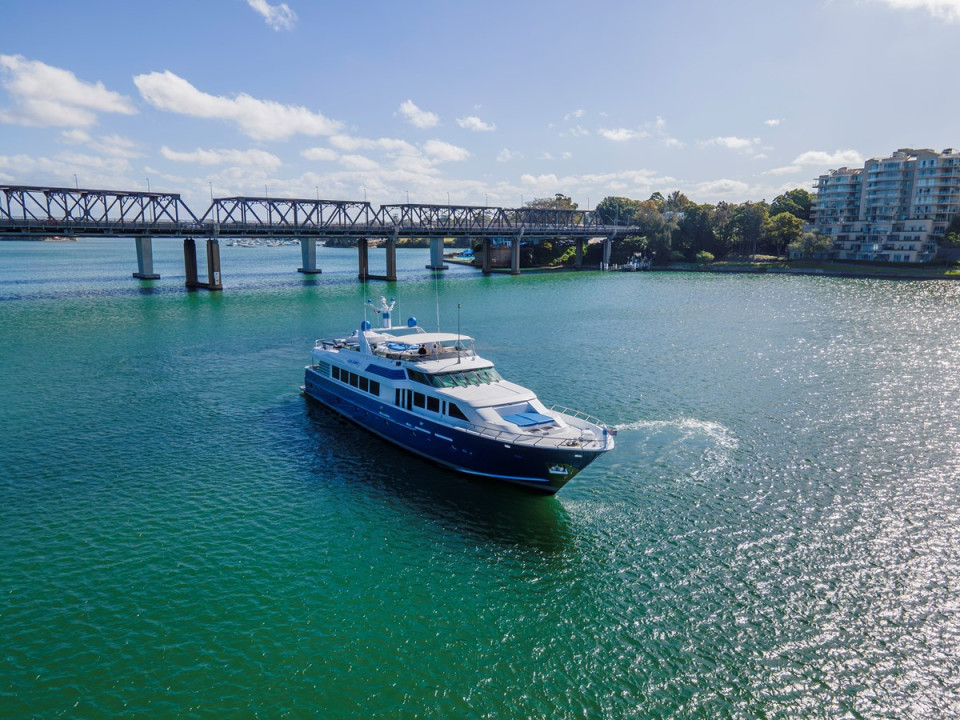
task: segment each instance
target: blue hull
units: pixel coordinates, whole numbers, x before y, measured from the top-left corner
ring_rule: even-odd
[[[519,445],[480,436],[474,433],[436,422],[367,394],[355,392],[348,387],[335,383],[308,367],[305,372],[304,395],[319,402],[364,428],[408,451],[458,472],[506,481],[549,494],[555,493],[579,472],[605,451],[597,450]]]

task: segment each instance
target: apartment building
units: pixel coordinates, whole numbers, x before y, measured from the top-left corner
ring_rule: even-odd
[[[810,229],[833,239],[831,256],[836,259],[912,263],[929,262],[936,256],[938,245],[953,217],[960,213],[960,153],[948,148],[939,153],[929,149],[899,149],[889,157],[868,159],[862,169],[841,168],[819,177],[815,186],[817,193],[813,206]]]

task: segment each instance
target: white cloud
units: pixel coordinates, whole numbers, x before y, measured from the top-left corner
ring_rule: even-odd
[[[137,112],[130,99],[118,93],[106,89],[102,82],[91,83],[80,80],[70,71],[48,65],[39,61],[28,60],[20,55],[0,55],[0,82],[15,102],[12,108],[0,109],[0,122],[33,126],[58,126],[87,127],[97,123],[97,113],[117,113],[131,115]]]
[[[275,31],[286,30],[292,30],[297,20],[297,15],[285,2],[278,5],[271,5],[265,0],[247,0],[249,6],[262,15],[267,24]]]
[[[470,116],[457,119],[458,125],[462,128],[480,132],[486,132],[495,130],[495,124],[487,123],[475,116]]]
[[[403,178],[418,177],[434,177],[440,175],[435,166],[440,161],[429,159],[417,150],[414,154],[401,154],[396,156],[393,161],[392,167],[394,171],[401,173]]]
[[[531,186],[540,188],[547,187],[555,187],[561,182],[557,175],[552,173],[548,174],[543,174],[535,176],[528,174],[523,174],[520,179],[523,184],[527,186]]]
[[[111,157],[133,159],[144,156],[137,148],[137,143],[130,139],[117,135],[101,136],[99,140],[90,142],[90,147],[95,150]]]
[[[923,10],[933,17],[950,22],[960,22],[960,0],[872,0],[875,2],[879,2],[898,10]]]
[[[799,172],[803,169],[801,165],[794,164],[792,165],[776,168],[767,171],[763,174],[772,175],[781,175],[794,174]]]
[[[96,141],[88,132],[78,129],[72,129],[60,133],[63,143],[70,145],[86,145],[91,149],[110,157],[117,158],[134,159],[144,156],[139,150],[136,141],[118,135],[100,136]]]
[[[577,137],[588,136],[592,133],[587,129],[578,124],[568,129],[568,130],[559,134],[562,136],[568,136]]]
[[[738,198],[746,196],[751,187],[748,184],[741,181],[726,178],[697,183],[694,187],[696,194],[713,198]]]
[[[349,154],[358,151],[380,151],[393,160],[393,167],[412,173],[436,174],[435,164],[446,162],[467,160],[472,155],[465,149],[440,140],[430,140],[418,147],[404,140],[393,138],[366,138],[343,135],[335,135],[330,138],[330,143],[334,148]],[[346,154],[340,161],[344,164],[350,164],[352,169],[361,170],[373,169],[367,164],[373,163],[373,167],[382,167],[368,158],[357,155],[351,155],[349,161]],[[329,153],[336,154],[331,151],[323,152],[323,148],[316,148],[300,153],[309,159],[334,159]],[[310,157],[304,154],[310,152]]]
[[[512,151],[507,148],[503,148],[498,155],[496,159],[498,163],[499,162],[503,163],[522,158],[522,155],[519,154]]]
[[[435,127],[439,122],[439,117],[434,113],[422,110],[411,100],[406,100],[401,105],[398,112],[405,117],[410,123],[419,128],[425,129]]]
[[[565,160],[572,159],[573,156],[571,152],[567,151],[566,151],[562,153],[561,158]]]
[[[582,118],[585,114],[584,109],[578,109],[567,114],[563,117],[565,121],[569,121],[572,119],[577,119]]]
[[[191,152],[178,152],[164,146],[161,149],[161,155],[167,159],[176,162],[191,163],[201,165],[219,165],[250,166],[273,169],[282,165],[282,161],[276,156],[270,153],[258,149],[244,150],[212,150],[198,149]]]
[[[682,141],[669,135],[666,130],[667,123],[664,118],[657,115],[655,121],[652,125],[653,130],[660,139],[660,143],[666,147],[671,148],[682,148],[686,145]],[[646,127],[651,127],[651,123],[647,123]]]
[[[143,97],[157,108],[194,117],[225,120],[235,123],[244,134],[259,140],[283,140],[296,134],[311,135],[330,135],[342,127],[340,123],[300,106],[283,105],[272,101],[259,100],[243,93],[233,98],[211,95],[197,89],[186,80],[168,71],[134,76],[134,82]]]
[[[430,140],[424,144],[423,149],[426,154],[433,159],[438,162],[462,161],[470,157],[470,153],[466,149],[438,140]]]
[[[380,167],[377,162],[364,156],[353,154],[341,156],[340,162],[343,166],[351,170],[362,171],[370,171],[375,170]]]
[[[103,157],[82,153],[63,153],[53,157],[34,157],[22,154],[14,156],[0,156],[0,171],[9,170],[16,174],[16,182],[24,184],[53,185],[59,184],[64,187],[73,187],[76,181],[81,187],[122,188],[131,186],[129,160],[121,157]]]
[[[308,160],[315,161],[335,161],[339,158],[339,154],[332,149],[319,147],[314,147],[301,151],[301,156]]]
[[[90,142],[92,139],[88,133],[79,129],[73,129],[60,132],[64,142],[71,144],[78,144]]]
[[[793,162],[794,165],[842,166],[855,166],[863,164],[864,159],[856,150],[838,150],[833,153],[829,153],[824,151],[807,151],[796,158]]]
[[[778,118],[768,119],[764,121],[764,124],[770,127],[775,127],[781,124],[782,120]]]
[[[355,137],[343,135],[335,135],[330,138],[330,144],[343,151],[368,150],[378,149],[390,153],[414,153],[418,152],[414,146],[406,141],[400,139],[386,138],[372,139]]]
[[[676,185],[677,179],[667,176],[661,176],[651,170],[631,170],[613,173],[558,176],[552,173],[538,175],[524,174],[519,178],[524,191],[531,191],[540,196],[550,196],[556,192],[563,192],[573,197],[593,196],[593,203],[604,194],[624,194],[635,197],[648,197],[653,191]]]
[[[734,136],[725,136],[723,137],[717,137],[701,142],[702,146],[720,146],[728,149],[740,151],[746,151],[750,150],[761,142],[759,138],[742,138]]]
[[[619,128],[615,129],[600,129],[599,134],[606,139],[617,142],[622,142],[635,139],[648,137],[650,133],[644,130],[639,131],[625,128]]]

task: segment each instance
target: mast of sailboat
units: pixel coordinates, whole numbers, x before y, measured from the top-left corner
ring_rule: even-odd
[[[460,352],[461,348],[460,335],[460,317],[461,303],[458,303],[457,328],[457,363],[460,364]]]

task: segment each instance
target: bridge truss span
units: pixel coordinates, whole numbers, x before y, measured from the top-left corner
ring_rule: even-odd
[[[329,235],[362,237],[379,230],[376,213],[368,202],[295,199],[275,199],[263,197],[232,197],[215,199],[200,221],[213,226],[215,234],[236,236],[243,235],[260,235],[296,237],[320,237]]]
[[[394,232],[408,236],[479,236],[512,231],[506,213],[503,208],[496,207],[419,204],[380,205],[379,220],[383,228],[392,228]]]
[[[495,236],[501,237],[554,238],[578,238],[598,236],[619,236],[625,228],[606,227],[600,224],[598,215],[591,211],[533,208],[508,208],[484,206],[463,206],[419,204],[380,205],[379,220],[384,229],[392,228],[397,235],[425,237],[468,237],[481,238]]]
[[[74,235],[141,236],[203,234],[204,230],[197,218],[178,194],[164,193],[0,185],[0,234],[15,235]]]

